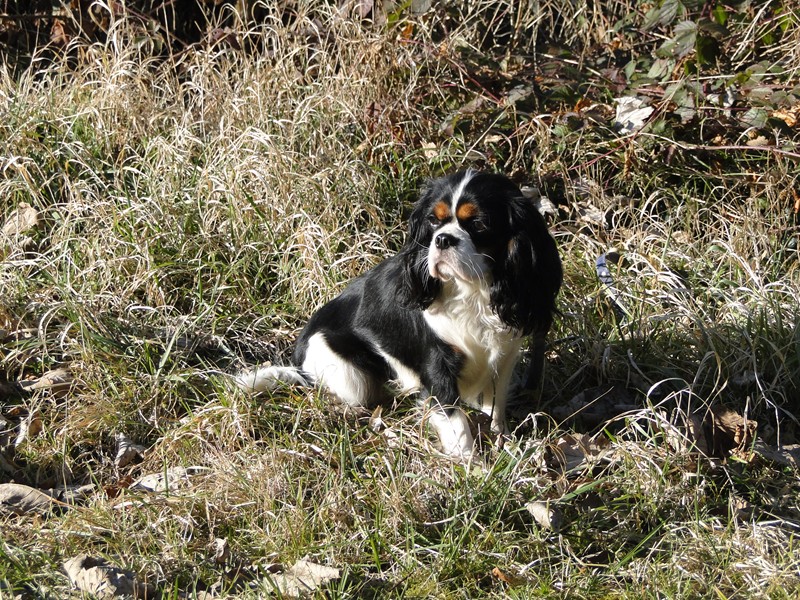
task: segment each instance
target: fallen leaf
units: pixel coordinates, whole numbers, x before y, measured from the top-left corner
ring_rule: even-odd
[[[372,413],[369,419],[369,426],[373,431],[377,433],[386,428],[386,424],[382,418],[382,406],[378,405]]]
[[[732,515],[740,522],[747,522],[751,520],[755,511],[754,505],[747,500],[735,494],[730,497],[730,510]]]
[[[773,111],[771,115],[773,117],[782,120],[788,127],[793,128],[797,127],[800,122],[800,103],[790,108],[780,108]]]
[[[574,206],[578,214],[579,220],[601,228],[605,228],[607,221],[605,212],[589,202],[575,202]]]
[[[225,564],[228,560],[230,556],[230,550],[227,538],[214,538],[214,554],[213,559],[216,564],[221,565]]]
[[[757,422],[742,416],[736,412],[726,407],[719,405],[712,407],[711,412],[713,423],[713,450],[715,456],[724,456],[732,452],[742,452],[747,450],[752,446],[757,430]]]
[[[67,27],[65,26],[65,22],[60,19],[55,19],[52,25],[50,35],[50,42],[56,46],[63,46],[67,45],[71,37],[67,31]]]
[[[401,28],[399,38],[405,40],[409,40],[413,37],[414,29],[414,23],[411,21],[407,21],[405,25]]]
[[[46,372],[40,377],[35,379],[20,381],[19,385],[22,390],[27,392],[46,391],[58,396],[65,394],[72,386],[73,380],[72,374],[68,368],[62,367]]]
[[[50,513],[54,505],[54,499],[49,495],[37,489],[25,485],[13,483],[0,484],[0,514],[13,514],[18,515],[35,514],[44,515]]]
[[[800,444],[791,444],[773,448],[768,446],[762,442],[755,443],[755,451],[761,456],[766,459],[781,465],[793,467],[795,469],[800,469]]]
[[[84,501],[90,496],[94,494],[97,488],[95,484],[85,484],[81,485],[66,485],[62,487],[49,489],[45,492],[54,499],[69,505]]]
[[[11,213],[0,231],[6,237],[13,238],[32,229],[38,225],[39,221],[37,210],[25,202],[21,202],[15,210]]]
[[[518,85],[509,90],[505,99],[506,106],[512,106],[522,101],[525,101],[536,93],[536,87],[533,85]]]
[[[524,579],[514,575],[506,572],[502,570],[498,567],[494,567],[491,573],[493,576],[503,582],[512,587],[520,585],[526,582]]]
[[[720,458],[727,457],[735,453],[743,453],[749,451],[754,442],[757,429],[757,422],[742,416],[726,407],[719,404],[701,412],[697,412],[686,417],[686,441],[696,451],[706,456]]]
[[[424,158],[431,160],[435,158],[439,153],[439,149],[436,143],[430,142],[424,142],[421,144],[421,148]]]
[[[0,470],[8,474],[12,475],[16,473],[20,468],[0,452]]]
[[[18,448],[27,441],[36,437],[43,431],[43,424],[38,412],[31,412],[25,419],[20,422],[18,434],[14,444],[14,448]]]
[[[102,558],[94,558],[85,554],[81,554],[63,563],[63,568],[73,585],[79,590],[102,600],[124,596],[136,598],[155,598],[156,592],[154,588],[139,581],[133,572],[112,565]]]
[[[759,135],[755,137],[746,141],[746,145],[750,147],[761,147],[770,146],[771,142],[763,135]]]
[[[266,583],[285,597],[294,598],[308,597],[327,584],[340,578],[340,569],[317,564],[307,560],[300,560],[285,572],[271,575],[266,579]]]
[[[115,467],[120,468],[126,466],[138,458],[142,457],[145,451],[144,446],[135,443],[124,435],[118,432],[115,436],[117,444],[117,452],[115,458]]]
[[[199,466],[191,466],[189,467],[171,467],[162,472],[145,475],[133,483],[129,488],[133,490],[142,490],[150,492],[164,492],[191,486],[191,478],[210,469]]]
[[[644,101],[636,97],[624,97],[615,99],[616,105],[616,114],[613,126],[616,131],[623,135],[635,132],[644,127],[646,121],[654,111],[653,107],[645,105]]]
[[[342,3],[344,7],[354,11],[357,16],[363,19],[368,18],[373,11],[374,7],[374,0],[356,0],[354,1]]]
[[[219,44],[225,44],[237,51],[242,49],[236,34],[230,27],[226,27],[222,28],[213,28],[207,37],[207,42],[209,46],[215,46]]]
[[[629,390],[623,387],[615,385],[604,385],[584,390],[575,395],[566,403],[553,409],[551,415],[562,422],[572,419],[577,419],[592,428],[617,417],[623,413],[634,410],[640,406],[636,401],[634,394]],[[612,251],[598,257],[597,266],[598,277],[606,287],[605,291],[611,301],[615,302],[614,306],[624,313],[624,309],[619,301],[620,294],[614,284],[613,278],[607,264],[613,262]]]
[[[526,504],[525,507],[540,527],[553,531],[560,531],[563,519],[560,510],[553,506],[547,501],[534,501]]]
[[[554,445],[549,448],[547,463],[548,467],[568,472],[573,471],[585,465],[596,462],[599,458],[603,451],[599,443],[595,442],[588,434],[576,435],[567,434],[559,438]]]

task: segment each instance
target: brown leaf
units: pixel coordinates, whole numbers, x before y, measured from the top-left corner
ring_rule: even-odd
[[[554,531],[560,530],[562,523],[562,516],[559,510],[546,501],[534,501],[526,504],[525,507],[535,520],[542,528]]]
[[[761,134],[755,137],[746,141],[746,145],[752,147],[761,147],[768,146],[772,145],[771,141]]]
[[[597,460],[603,451],[599,442],[595,441],[588,434],[574,435],[567,434],[559,438],[554,445],[550,447],[547,463],[550,468],[557,468],[566,472],[572,471]]]
[[[800,444],[795,444],[785,445],[778,447],[770,447],[759,441],[755,446],[756,452],[764,458],[781,465],[792,467],[797,470],[800,469]]]
[[[284,597],[297,598],[310,597],[318,590],[329,583],[340,578],[340,569],[317,564],[307,560],[300,560],[287,571],[269,576],[267,582]]]
[[[138,458],[142,457],[145,451],[144,447],[135,443],[124,435],[119,433],[114,436],[117,443],[117,452],[114,460],[116,468],[121,468],[126,466]]]
[[[386,424],[382,418],[382,406],[378,405],[374,410],[371,415],[369,419],[369,426],[373,431],[377,433],[386,428]]]
[[[754,505],[747,500],[737,495],[732,495],[730,499],[730,509],[733,516],[740,522],[747,522],[751,520],[755,511]]]
[[[135,490],[139,490],[157,493],[190,487],[192,485],[191,478],[201,473],[209,471],[209,469],[201,466],[191,466],[189,467],[173,467],[169,468],[164,471],[143,476],[131,485],[130,489]]]
[[[27,441],[36,437],[43,431],[43,423],[39,413],[37,412],[32,412],[20,423],[17,437],[14,444],[14,448],[18,448]]]
[[[525,580],[519,577],[501,570],[499,567],[494,567],[491,573],[494,577],[505,583],[511,587],[520,585],[525,583]]]
[[[788,127],[793,128],[797,127],[800,122],[800,103],[790,108],[780,108],[773,111],[771,115],[773,117],[782,120]]]
[[[700,453],[707,456],[711,454],[705,431],[704,422],[702,418],[698,413],[687,417],[687,433],[688,443],[693,445],[696,450]],[[678,444],[676,447],[680,447]]]
[[[61,396],[68,392],[73,383],[73,378],[70,369],[65,367],[61,367],[49,371],[45,373],[39,378],[30,380],[20,381],[19,385],[22,390],[28,392],[47,391],[57,396]]]
[[[136,575],[132,572],[112,565],[102,558],[93,558],[84,553],[62,563],[64,570],[72,583],[78,590],[92,595],[101,600],[124,596],[136,598],[155,598],[156,593],[154,588],[137,580]]]
[[[127,475],[114,482],[104,486],[103,490],[107,497],[111,499],[117,498],[120,494],[122,490],[130,488],[133,482],[131,475]]]
[[[213,46],[220,44],[226,44],[235,50],[240,51],[242,48],[235,31],[228,27],[212,29],[208,35],[208,45]]]
[[[57,46],[64,46],[69,43],[71,37],[68,32],[64,22],[60,19],[55,19],[51,27],[50,38],[51,43]]]
[[[400,34],[399,35],[400,39],[408,41],[413,37],[414,31],[414,25],[413,21],[409,20],[400,30]]]
[[[695,450],[706,456],[721,458],[727,457],[734,453],[748,451],[754,442],[757,430],[757,422],[746,418],[734,411],[722,405],[716,405],[705,411],[692,414],[687,417],[687,434],[688,442],[692,444]]]
[[[21,202],[15,210],[11,213],[0,231],[6,237],[13,238],[34,228],[39,222],[38,211],[25,202]]]
[[[0,484],[0,514],[14,514],[18,515],[35,514],[44,515],[50,513],[54,505],[54,501],[52,497],[41,491],[22,484],[10,483]]]
[[[228,541],[226,538],[214,538],[214,554],[213,559],[216,564],[223,565],[230,559],[230,549]]]
[[[740,452],[748,450],[752,446],[757,430],[757,422],[749,419],[724,406],[719,405],[712,407],[711,412],[713,423],[713,450],[716,456],[724,456],[736,451]]]

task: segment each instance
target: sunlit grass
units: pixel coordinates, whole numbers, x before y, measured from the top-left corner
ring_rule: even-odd
[[[60,563],[81,552],[106,557],[160,588],[167,597],[205,589],[227,597],[259,597],[266,573],[304,557],[344,569],[331,597],[793,597],[800,585],[794,523],[799,515],[796,469],[740,451],[733,459],[707,459],[695,453],[687,413],[723,404],[757,422],[764,444],[795,443],[798,396],[798,288],[792,211],[798,174],[794,164],[768,154],[671,154],[647,136],[620,141],[605,122],[574,124],[573,108],[547,93],[524,110],[504,105],[502,83],[540,45],[553,40],[587,47],[602,42],[621,2],[602,14],[549,1],[538,13],[500,2],[473,4],[457,17],[436,10],[395,27],[359,23],[328,5],[304,4],[293,25],[272,14],[263,28],[238,31],[264,50],[240,53],[226,47],[198,48],[173,60],[156,59],[130,41],[125,22],[116,23],[106,46],[75,45],[76,62],[56,60],[0,82],[0,219],[27,202],[39,215],[39,225],[0,243],[0,381],[14,383],[66,366],[75,380],[67,394],[41,392],[3,396],[0,479],[46,488],[93,483],[94,489],[78,506],[48,518],[1,517],[0,592],[64,596],[70,587]],[[249,398],[234,388],[224,375],[254,361],[286,361],[299,326],[352,278],[393,252],[403,240],[407,210],[425,177],[468,165],[503,170],[559,203],[551,224],[564,262],[565,280],[551,341],[540,412],[503,446],[489,439],[480,461],[464,467],[439,456],[412,406],[402,401],[377,424],[363,415],[344,414],[320,391],[281,390],[272,397]],[[578,394],[615,385],[625,406],[591,427],[593,450],[569,473],[559,468],[569,434],[587,427],[581,420],[556,421]],[[141,475],[202,466],[187,484],[157,494],[129,487]],[[611,269],[627,316],[616,314],[595,273],[596,257],[614,247],[623,259]],[[534,501],[550,502],[564,519],[562,528],[542,528],[524,507]],[[131,465],[116,465],[116,434],[123,434],[147,449]],[[21,424],[31,414],[42,419],[42,433],[14,447]],[[214,561],[215,539],[226,539],[232,555],[226,564]],[[495,98],[474,115],[460,109],[477,95]],[[491,65],[499,82],[475,79]]]

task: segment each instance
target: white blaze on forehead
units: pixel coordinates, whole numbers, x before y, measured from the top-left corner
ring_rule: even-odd
[[[436,210],[440,208],[442,213],[449,213],[444,224],[436,227],[428,251],[428,269],[430,276],[436,279],[447,280],[455,278],[465,281],[474,281],[483,278],[489,267],[486,257],[478,252],[469,233],[459,222],[458,205],[470,180],[476,175],[476,171],[468,170],[461,175],[459,180],[451,188],[450,211],[442,199],[434,208],[434,216],[443,221]],[[450,237],[448,245],[441,248],[437,247],[437,239],[440,235]],[[476,209],[467,209],[468,215],[473,215]]]
[[[451,211],[453,215],[455,215],[459,200],[469,182],[475,175],[475,171],[468,169],[463,175],[460,182],[453,191],[451,206]]]

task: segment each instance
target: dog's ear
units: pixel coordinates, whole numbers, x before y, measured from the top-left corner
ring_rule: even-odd
[[[439,293],[441,285],[440,281],[430,276],[428,265],[428,252],[432,237],[432,231],[427,220],[427,210],[430,203],[431,189],[423,189],[421,197],[416,203],[409,220],[409,234],[405,244],[399,253],[402,264],[402,273],[399,291],[400,300],[403,305],[414,308],[425,309],[430,305]]]
[[[494,265],[490,299],[493,309],[506,324],[526,334],[535,332],[546,333],[550,328],[555,310],[555,300],[562,282],[562,267],[554,239],[550,235],[544,220],[530,200],[520,194],[511,199],[508,205],[508,221],[510,236],[506,248],[501,249],[500,258]]]

